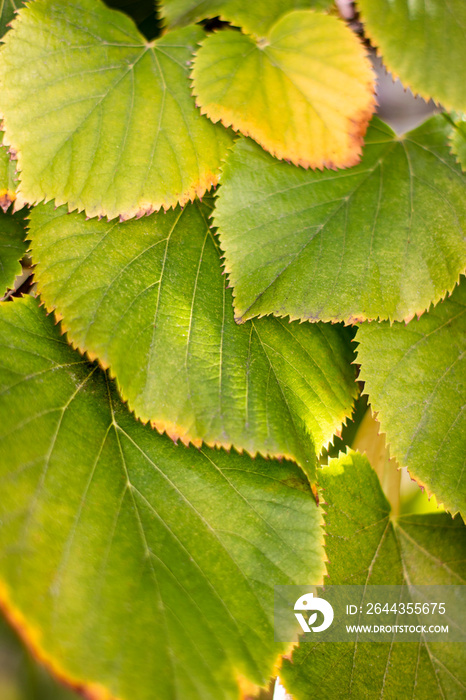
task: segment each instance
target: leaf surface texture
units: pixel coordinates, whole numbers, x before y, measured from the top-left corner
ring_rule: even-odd
[[[55,309],[74,344],[107,367],[117,378],[122,395],[139,418],[187,442],[212,444],[296,459],[313,479],[315,456],[330,439],[349,413],[356,393],[350,344],[345,329],[323,325],[313,326],[268,319],[239,326],[234,322],[231,291],[221,270],[220,251],[208,218],[212,205],[193,203],[184,208],[125,223],[86,221],[83,214],[67,214],[64,207],[55,211],[52,204],[38,206],[31,214],[30,234],[38,284],[47,309]]]
[[[448,141],[450,126],[440,114],[403,137],[398,137],[376,117],[367,135],[363,158],[359,166],[343,171],[306,172],[291,165],[277,162],[249,140],[241,139],[233,148],[224,169],[215,216],[226,261],[225,266],[234,290],[236,317],[241,320],[267,314],[312,320],[352,322],[365,319],[408,319],[423,311],[453,289],[466,265],[465,220],[465,178],[450,151]]]
[[[122,404],[102,371],[69,347],[54,322],[31,296],[0,306],[0,474],[2,494],[0,509],[0,597],[13,619],[23,623],[23,633],[35,651],[64,678],[83,684],[88,696],[153,699],[155,687],[159,700],[237,700],[237,676],[265,684],[280,647],[273,642],[273,585],[322,579],[321,515],[304,475],[295,464],[270,462],[206,448],[200,451],[179,446],[136,421]]]
[[[198,112],[192,100],[188,78],[189,64],[197,44],[205,35],[201,27],[189,27],[166,34],[153,42],[147,42],[130,19],[120,12],[109,9],[99,0],[76,0],[68,4],[51,0],[35,0],[20,12],[0,54],[0,103],[6,131],[5,141],[17,151],[21,182],[20,194],[23,200],[33,203],[54,198],[57,204],[67,203],[70,210],[85,210],[87,215],[128,218],[183,203],[203,193],[217,182],[220,161],[232,138],[226,130],[214,126]]]
[[[464,278],[449,298],[439,303],[427,313],[407,325],[400,323],[361,324],[355,337],[358,343],[357,360],[361,365],[360,377],[365,383],[365,390],[383,430],[386,434],[391,454],[401,466],[407,466],[413,477],[451,511],[466,514],[466,480],[464,446],[466,393],[465,389],[466,363],[466,285]]]
[[[458,585],[465,583],[466,529],[460,518],[453,519],[445,513],[391,517],[390,508],[376,475],[365,456],[352,452],[333,461],[321,471],[320,479],[325,503],[326,554],[329,560],[325,587],[336,585]],[[368,700],[396,700],[409,697],[425,700],[432,698],[459,699],[463,697],[466,680],[462,644],[427,642],[423,639],[420,643],[387,643],[361,642],[335,643],[303,642],[294,650],[291,661],[285,660],[279,676],[295,700],[331,700],[352,697]],[[450,624],[455,623],[447,609]]]

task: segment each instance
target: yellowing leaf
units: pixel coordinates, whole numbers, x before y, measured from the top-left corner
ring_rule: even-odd
[[[264,39],[257,40],[231,29],[210,35],[203,43],[195,59],[192,75],[197,104],[215,122],[221,120],[223,124],[252,137],[275,156],[305,167],[320,168],[324,166],[331,168],[351,166],[358,162],[365,131],[374,107],[374,76],[363,47],[352,31],[338,18],[309,10],[291,12],[278,19]]]
[[[99,0],[78,0],[70,4],[52,0],[37,0],[20,11],[0,53],[0,107],[4,117],[5,142],[17,151],[21,183],[17,196],[30,203],[51,199],[72,209],[85,210],[88,215],[127,218],[182,203],[202,194],[217,182],[219,164],[232,138],[227,131],[213,126],[196,108],[190,92],[188,73],[190,60],[198,42],[205,36],[201,27],[189,27],[169,33],[153,42],[147,42],[129,17],[108,8]]]

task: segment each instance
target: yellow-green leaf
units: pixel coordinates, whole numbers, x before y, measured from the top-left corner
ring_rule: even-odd
[[[170,440],[136,421],[122,404],[102,371],[70,348],[51,318],[31,296],[0,305],[0,600],[14,620],[23,622],[23,632],[36,652],[63,677],[79,685],[87,697],[138,700],[237,700],[239,676],[265,685],[281,646],[273,642],[273,601],[275,584],[319,583],[323,575],[322,518],[304,474],[295,464],[272,462],[217,450],[176,447]]]
[[[47,309],[54,309],[68,331],[71,342],[94,358],[98,358],[117,378],[122,395],[139,418],[183,441],[230,447],[296,459],[313,479],[316,454],[332,437],[350,411],[356,391],[349,338],[341,327],[322,324],[311,326],[269,318],[238,326],[234,321],[231,293],[221,267],[220,252],[208,218],[211,208],[197,202],[180,209],[122,223],[86,220],[84,214],[67,214],[65,207],[55,210],[52,204],[42,205],[32,210],[30,232],[38,285]]]
[[[365,390],[383,430],[386,434],[391,454],[401,466],[407,466],[411,475],[454,514],[459,510],[466,516],[466,477],[464,448],[466,391],[465,384],[466,368],[466,282],[464,276],[450,297],[440,302],[427,313],[409,323],[376,323],[360,324],[356,338],[358,344],[358,361],[361,365],[360,377],[365,383]]]
[[[365,456],[351,452],[330,462],[320,473],[326,512],[326,551],[329,561],[326,591],[335,585],[384,586],[414,586],[418,588],[424,585],[465,585],[466,527],[459,517],[452,519],[447,513],[434,513],[396,517],[391,511],[376,475]],[[422,637],[419,643],[348,642],[338,643],[322,643],[317,639],[311,643],[302,643],[294,650],[290,660],[286,659],[280,672],[282,681],[295,700],[344,700],[351,698],[369,700],[434,700],[459,700],[463,698],[466,681],[463,644],[448,642],[431,642]],[[447,610],[450,624],[456,620],[455,610]],[[358,624],[370,623],[369,616]],[[401,614],[396,623],[404,624]]]
[[[223,124],[252,137],[264,148],[277,157],[305,167],[320,168],[324,166],[332,168],[351,166],[358,162],[367,125],[374,108],[374,75],[363,46],[354,33],[338,18],[309,10],[297,11],[282,16],[269,30],[265,36],[259,40],[236,31],[226,30],[208,36],[197,53],[192,74],[194,93],[202,112],[215,122],[221,120]]]
[[[379,50],[386,67],[401,80],[405,86],[427,99],[432,98],[447,108],[466,111],[466,82],[464,78],[464,67],[466,63],[466,3],[462,0],[357,0],[365,33]]]
[[[21,182],[18,197],[30,203],[54,198],[57,204],[67,203],[70,210],[83,208],[88,215],[127,218],[184,203],[202,194],[217,182],[220,161],[231,141],[228,131],[213,125],[198,112],[191,97],[188,75],[190,61],[197,44],[205,35],[201,27],[190,27],[171,32],[152,42],[147,42],[128,16],[108,8],[99,0],[77,0],[70,4],[52,0],[35,0],[20,11],[0,53],[0,108],[4,118],[5,142],[16,150]]]
[[[422,312],[454,288],[466,265],[466,239],[465,178],[450,152],[448,140],[451,125],[439,114],[401,138],[375,117],[367,134],[363,157],[358,167],[333,173],[305,171],[275,160],[250,140],[240,138],[230,152],[222,173],[222,183],[214,215],[225,257],[225,267],[234,290],[236,317],[240,320],[270,314],[302,319],[351,322],[368,319],[407,320]]]

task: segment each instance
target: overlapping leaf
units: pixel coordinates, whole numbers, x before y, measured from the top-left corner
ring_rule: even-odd
[[[404,584],[456,585],[465,583],[466,529],[459,517],[454,520],[445,513],[390,518],[390,507],[366,458],[354,452],[331,462],[321,473],[320,479],[326,504],[326,552],[329,559],[327,585],[397,585]],[[321,643],[303,643],[294,651],[291,661],[285,660],[279,677],[296,700],[331,700],[351,697],[375,700],[382,697],[388,700],[413,697],[425,700],[436,697],[447,699],[463,698],[466,682],[462,645],[453,643],[370,643]]]
[[[463,0],[433,0],[418,2],[407,0],[358,0],[357,4],[362,16],[365,33],[380,51],[385,64],[391,72],[399,77],[404,84],[427,99],[432,98],[449,109],[457,109],[466,112],[466,87],[463,68],[466,62],[466,5]]]
[[[69,347],[56,326],[31,296],[0,306],[0,474],[2,494],[0,509],[0,557],[1,599],[33,647],[64,678],[83,685],[89,696],[153,699],[155,687],[158,700],[218,700],[238,698],[236,680],[240,675],[258,683],[265,683],[280,646],[273,643],[273,586],[306,580],[318,582],[322,575],[321,516],[304,475],[293,463],[273,463],[221,451],[186,449],[135,421],[115,395],[104,374]]]
[[[7,214],[0,212],[0,298],[4,295],[7,289],[13,288],[15,279],[21,272],[21,260],[27,251],[26,234],[21,216],[17,215]]]
[[[464,446],[466,392],[465,387],[466,365],[466,285],[464,279],[449,298],[438,304],[418,320],[413,320],[407,325],[400,323],[361,324],[356,339],[359,344],[357,361],[361,364],[360,378],[365,382],[365,388],[383,430],[386,434],[391,453],[402,466],[407,466],[412,476],[451,511],[466,514],[466,480]]]
[[[18,183],[16,173],[16,162],[10,158],[8,150],[3,144],[3,133],[0,131],[0,207],[5,213],[16,199],[16,192]]]
[[[244,139],[235,144],[222,174],[222,185],[215,214],[230,281],[234,288],[236,317],[241,320],[270,313],[311,320],[405,319],[423,311],[453,288],[466,264],[465,220],[465,178],[450,151],[448,141],[450,125],[439,115],[403,137],[398,137],[376,117],[368,131],[362,164],[343,172],[306,172],[284,163],[278,163],[249,140]]]
[[[451,147],[453,153],[456,157],[457,162],[461,165],[463,171],[466,171],[466,120],[463,119],[456,122],[450,139]]]
[[[30,203],[55,198],[57,204],[67,203],[70,209],[85,209],[89,216],[102,215],[126,218],[183,203],[203,193],[217,182],[220,160],[232,139],[226,130],[213,125],[199,113],[192,100],[187,73],[192,53],[204,34],[200,27],[189,27],[169,33],[149,44],[139,32],[131,19],[107,7],[99,0],[78,0],[70,4],[52,0],[35,0],[19,13],[0,53],[0,108],[4,116],[5,142],[16,149],[21,177],[20,197]]]
[[[8,30],[10,22],[12,21],[15,15],[16,10],[23,6],[25,3],[21,0],[0,0],[0,37],[2,37]]]
[[[221,120],[223,124],[252,137],[275,156],[305,167],[345,167],[358,163],[365,131],[374,107],[374,76],[364,48],[354,33],[338,18],[309,10],[296,10],[281,17],[260,40],[233,30],[226,30],[207,36],[196,56],[192,73],[194,94],[202,112],[215,122]]]
[[[331,0],[259,0],[252,3],[245,0],[162,0],[162,12],[169,26],[173,27],[186,25],[207,18],[219,16],[224,20],[241,27],[245,32],[260,36],[266,33],[280,16],[296,9],[325,8],[331,4]]]
[[[239,327],[234,323],[231,293],[222,274],[217,243],[207,219],[210,208],[197,202],[184,208],[125,223],[86,220],[83,214],[67,214],[65,207],[55,210],[52,204],[38,206],[31,214],[30,234],[38,284],[47,309],[56,309],[74,344],[109,368],[116,377],[122,394],[138,417],[184,441],[237,447],[252,452],[296,458],[312,479],[316,455],[350,412],[356,389],[349,345],[344,328],[293,324],[271,318]]]

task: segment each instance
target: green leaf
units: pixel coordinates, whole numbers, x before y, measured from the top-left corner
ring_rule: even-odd
[[[7,149],[3,144],[3,138],[4,134],[0,130],[0,208],[6,213],[10,206],[16,199],[16,192],[18,183],[16,173],[16,162],[11,159]]]
[[[464,204],[465,178],[449,151],[448,138],[450,127],[440,114],[403,137],[398,137],[376,117],[368,132],[361,164],[344,172],[306,172],[284,163],[278,163],[249,140],[243,139],[235,145],[225,166],[215,215],[230,281],[234,288],[236,317],[240,320],[271,313],[301,319],[349,322],[366,319],[409,319],[452,290],[466,265],[466,243],[464,237],[466,214]]]
[[[88,696],[131,698],[157,700],[237,700],[236,679],[241,675],[256,683],[265,683],[281,646],[273,642],[273,585],[320,580],[323,572],[321,516],[304,475],[294,463],[275,463],[223,451],[177,447],[170,440],[135,421],[115,395],[104,374],[69,347],[54,324],[31,296],[0,305],[0,474],[2,493],[0,508],[0,576],[3,581],[1,597],[12,617],[22,621],[31,645],[64,678],[83,685]]]
[[[327,588],[333,585],[381,585],[422,584],[455,585],[465,583],[466,529],[459,517],[454,520],[446,513],[440,513],[393,518],[376,476],[365,456],[353,452],[331,462],[321,473],[320,480],[326,503],[326,553],[329,559]],[[295,700],[330,700],[353,697],[369,700],[397,700],[410,697],[426,700],[433,698],[463,698],[466,681],[462,645],[453,643],[427,643],[423,640],[420,644],[410,643],[302,643],[293,653],[291,661],[284,660],[280,678]]]
[[[8,31],[9,27],[9,23],[13,20],[15,15],[15,11],[24,5],[24,2],[21,0],[0,0],[0,38]]]
[[[466,62],[466,5],[463,0],[433,0],[419,2],[410,0],[358,0],[357,4],[361,14],[365,33],[379,50],[386,66],[394,74],[399,77],[403,84],[426,99],[432,98],[447,108],[466,111],[466,87],[463,68]]]
[[[193,51],[205,33],[197,26],[172,32],[150,43],[139,33],[131,19],[119,12],[109,9],[99,0],[77,0],[72,4],[49,0],[36,0],[20,11],[0,53],[0,107],[4,117],[5,142],[17,151],[21,182],[19,196],[30,204],[54,198],[57,204],[67,203],[70,210],[83,208],[89,216],[130,217],[187,202],[217,183],[220,161],[231,141],[230,133],[214,126],[197,111],[191,97],[187,72]]]
[[[25,241],[26,235],[21,215],[6,214],[0,211],[0,299],[7,289],[12,289],[16,278],[22,272],[21,260],[27,251],[28,246]]]
[[[451,135],[450,140],[451,148],[452,152],[456,157],[457,162],[461,165],[463,171],[466,171],[466,119],[461,119],[454,124],[454,129]]]
[[[221,120],[223,124],[252,137],[264,148],[277,157],[307,168],[346,167],[359,162],[365,132],[374,107],[374,73],[359,38],[337,17],[309,10],[298,10],[282,16],[268,31],[264,38],[257,39],[233,30],[227,30],[208,35],[197,53],[192,73],[193,89],[198,107],[214,122]]]
[[[400,323],[361,324],[355,337],[359,344],[357,361],[361,364],[360,379],[365,382],[365,389],[382,428],[386,433],[391,455],[403,466],[407,466],[412,476],[452,512],[460,511],[466,515],[466,475],[464,469],[465,393],[466,284],[463,277],[462,282],[448,299],[438,304],[418,320],[413,320],[407,325]]]
[[[218,16],[222,19],[240,27],[247,33],[259,36],[266,34],[273,24],[284,14],[297,9],[309,9],[310,7],[324,9],[332,4],[332,0],[257,0],[252,3],[245,0],[162,0],[161,7],[162,13],[170,27],[175,27],[193,23],[206,18],[210,18]]]
[[[65,206],[56,211],[51,203],[32,210],[30,232],[38,286],[47,308],[56,310],[74,345],[96,358],[116,376],[122,396],[139,418],[183,441],[244,449],[251,453],[290,457],[298,461],[313,479],[316,454],[327,443],[349,413],[357,391],[348,336],[343,329],[321,324],[315,327],[267,319],[239,327],[234,323],[231,292],[222,273],[219,249],[208,220],[210,208],[197,202],[184,208],[125,223],[86,220],[83,214],[67,214]]]

